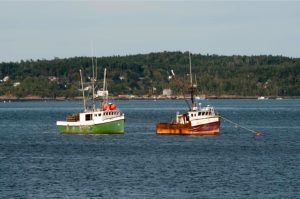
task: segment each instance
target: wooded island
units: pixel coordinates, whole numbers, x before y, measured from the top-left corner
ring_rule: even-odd
[[[264,55],[252,56],[241,56],[237,55],[231,56],[192,54],[192,68],[197,88],[198,95],[215,96],[237,96],[241,97],[254,96],[289,96],[291,97],[300,96],[300,58],[292,58],[281,56]],[[98,57],[93,59],[94,64],[97,65],[98,89],[102,89],[101,80],[105,66],[109,72],[108,81],[108,87],[112,96],[156,96],[161,95],[163,90],[167,88],[172,90],[172,96],[178,96],[182,94],[182,90],[187,88],[179,88],[173,81],[169,81],[170,70],[173,70],[180,81],[184,82],[188,82],[189,64],[188,52],[161,52],[155,53],[122,56]],[[37,96],[43,98],[73,98],[81,96],[80,89],[79,69],[83,70],[84,82],[89,82],[92,75],[91,67],[92,63],[92,57],[74,57],[72,58],[55,58],[51,60],[22,60],[19,62],[6,62],[0,63],[0,96],[5,97],[25,98],[31,96]],[[87,91],[89,84],[85,84]]]

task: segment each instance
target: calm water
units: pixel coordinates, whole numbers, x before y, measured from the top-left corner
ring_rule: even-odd
[[[155,122],[169,120],[178,110],[183,111],[186,104],[182,101],[115,101],[126,114],[126,134],[113,136],[69,135],[59,134],[55,125],[56,120],[63,120],[67,114],[79,110],[80,101],[46,102],[16,102],[6,103],[0,102],[0,198],[7,198],[187,198],[300,198],[300,160],[299,156],[300,148],[300,100],[205,100],[204,103],[208,103],[216,107],[222,116],[247,127],[265,133],[260,137],[254,137],[252,133],[236,127],[224,121],[220,124],[222,133],[218,136],[156,136],[155,131]]]

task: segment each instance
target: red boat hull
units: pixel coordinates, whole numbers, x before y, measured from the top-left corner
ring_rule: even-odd
[[[156,126],[156,133],[159,134],[168,134],[187,135],[216,135],[220,133],[220,120],[217,120],[219,121],[204,124],[193,126],[191,126],[191,123],[183,124],[162,123],[157,123]]]

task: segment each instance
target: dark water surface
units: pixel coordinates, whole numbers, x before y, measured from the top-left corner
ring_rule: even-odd
[[[300,198],[300,144],[300,100],[205,100],[204,103],[208,103],[216,107],[221,115],[247,127],[265,133],[259,137],[254,137],[252,133],[236,127],[222,120],[221,129],[222,133],[218,136],[156,136],[155,131],[155,124],[158,120],[162,121],[170,119],[178,110],[183,111],[185,107],[184,101],[115,101],[126,114],[126,134],[109,136],[75,135],[66,135],[58,133],[55,122],[64,119],[68,113],[80,110],[80,101],[67,101],[57,102],[53,101],[0,103],[0,198],[182,198]]]

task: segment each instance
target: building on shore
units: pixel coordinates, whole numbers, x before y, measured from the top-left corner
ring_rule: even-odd
[[[162,95],[165,97],[171,97],[172,95],[172,90],[169,88],[165,88],[167,89],[163,89]]]

